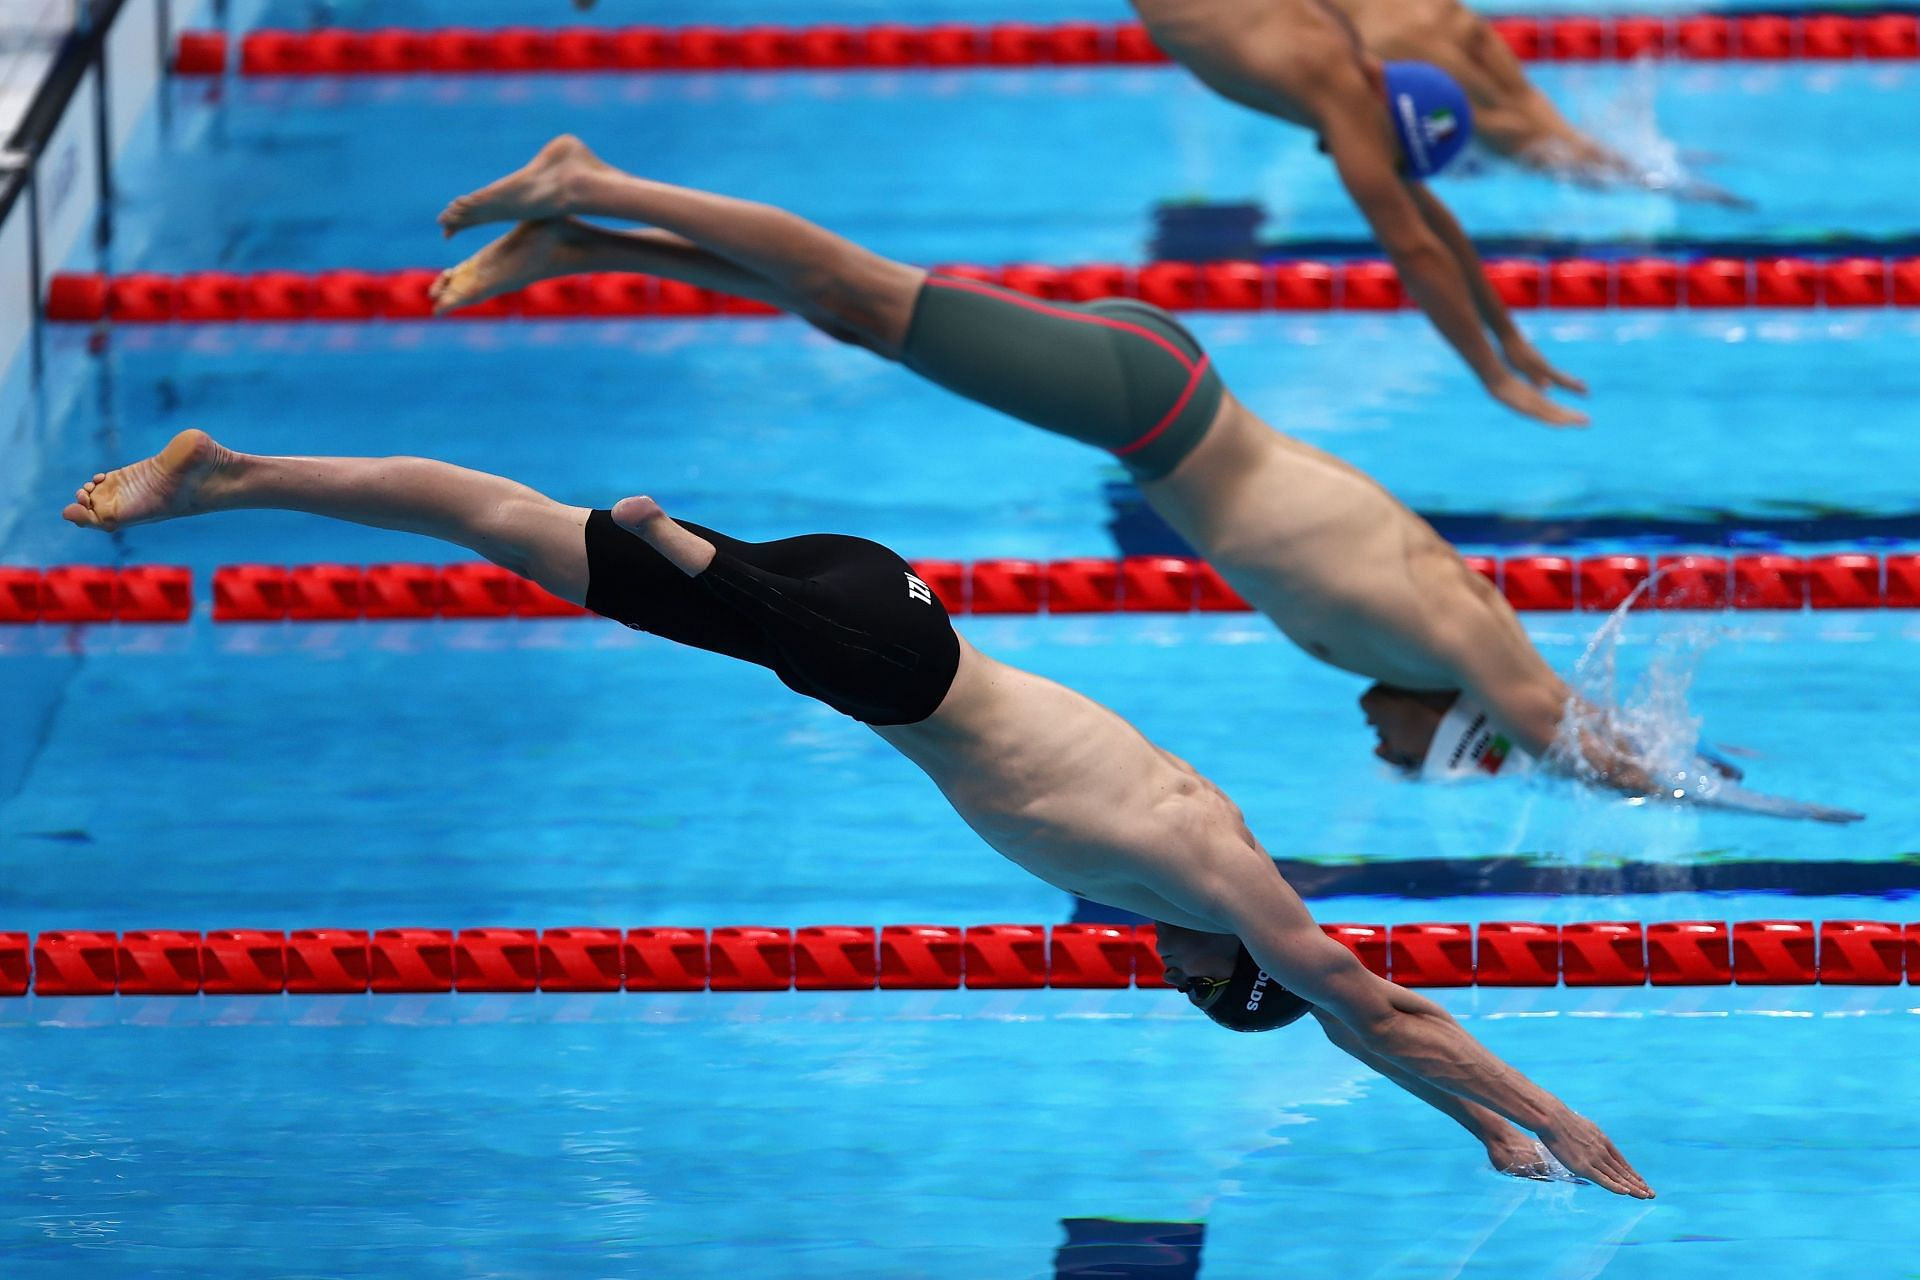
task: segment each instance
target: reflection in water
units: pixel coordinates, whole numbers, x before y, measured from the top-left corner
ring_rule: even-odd
[[[1068,1239],[1055,1254],[1055,1280],[1195,1280],[1199,1273],[1205,1223],[1134,1221],[1101,1218],[1070,1218],[1061,1220]]]

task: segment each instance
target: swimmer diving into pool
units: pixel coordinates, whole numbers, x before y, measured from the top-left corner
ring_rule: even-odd
[[[1480,14],[1455,0],[1327,0],[1351,24],[1368,51],[1387,62],[1422,61],[1438,67],[1458,83],[1471,104],[1473,135],[1487,151],[1531,170],[1563,177],[1588,186],[1659,191],[1683,200],[1749,208],[1749,201],[1713,185],[1637,163],[1573,126],[1529,79],[1512,50]],[[1194,55],[1194,67],[1226,58],[1241,63],[1289,56],[1286,43],[1258,51],[1260,24],[1245,21],[1246,0],[1236,0],[1233,23],[1218,26],[1217,5],[1194,24],[1209,36],[1202,43],[1220,53]],[[1199,7],[1181,0],[1137,0],[1140,11],[1166,15]]]
[[[819,534],[755,544],[670,519],[650,497],[630,497],[603,511],[564,505],[510,480],[423,458],[270,457],[232,452],[199,431],[182,432],[155,456],[88,481],[62,515],[79,527],[105,530],[238,508],[284,510],[426,535],[470,549],[563,597],[635,629],[767,667],[792,689],[863,722],[920,768],[988,845],[1053,886],[1167,923],[1167,957],[1190,1001],[1231,1030],[1271,1030],[1312,1012],[1333,1042],[1460,1122],[1482,1142],[1498,1170],[1541,1177],[1548,1167],[1526,1130],[1569,1170],[1619,1194],[1651,1199],[1652,1190],[1597,1127],[1492,1054],[1437,1004],[1376,976],[1320,929],[1227,797],[1189,765],[1149,742],[1120,716],[1067,688],[986,657],[957,635],[937,598],[891,550],[863,539]]]
[[[865,347],[968,399],[1113,453],[1130,469],[1151,505],[1254,606],[1311,655],[1377,682],[1360,700],[1386,762],[1427,778],[1501,773],[1524,755],[1574,776],[1632,793],[1836,822],[1858,816],[1747,793],[1713,769],[1689,770],[1684,780],[1651,769],[1546,665],[1505,600],[1420,518],[1353,466],[1270,428],[1228,392],[1198,342],[1170,315],[1138,300],[1114,298],[1083,304],[1048,303],[975,281],[944,277],[886,259],[781,209],[632,177],[599,161],[575,138],[550,142],[525,169],[451,204],[440,219],[449,234],[491,221],[523,224],[442,276],[433,292],[442,313],[542,280],[584,272],[645,272],[764,301],[805,318],[837,339]],[[578,222],[571,214],[626,218],[658,229],[618,232]],[[1579,712],[1578,751],[1555,751],[1571,707]]]
[[[1557,426],[1585,425],[1586,417],[1546,398],[1550,386],[1585,394],[1586,385],[1551,366],[1522,334],[1484,273],[1478,254],[1450,210],[1425,184],[1466,146],[1477,124],[1467,95],[1453,76],[1426,61],[1381,62],[1362,42],[1348,18],[1324,0],[1132,0],[1155,42],[1217,94],[1242,106],[1315,132],[1337,175],[1413,299],[1496,400],[1520,413]]]

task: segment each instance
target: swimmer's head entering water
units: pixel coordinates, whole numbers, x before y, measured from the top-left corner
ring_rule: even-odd
[[[1378,738],[1374,755],[1413,777],[1431,781],[1498,775],[1519,752],[1510,737],[1495,725],[1486,708],[1470,697],[1457,691],[1417,691],[1376,683],[1361,696],[1360,705]]]
[[[1373,753],[1376,757],[1412,775],[1420,773],[1440,725],[1460,697],[1458,691],[1425,691],[1405,689],[1377,682],[1360,697],[1359,704],[1369,725],[1375,730],[1378,741]]]

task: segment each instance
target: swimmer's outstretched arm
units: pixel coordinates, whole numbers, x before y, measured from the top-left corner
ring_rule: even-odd
[[[1715,184],[1691,178],[1678,180],[1634,163],[1624,155],[1578,129],[1563,117],[1551,101],[1521,77],[1522,88],[1514,95],[1518,105],[1476,109],[1476,138],[1492,153],[1535,172],[1557,176],[1595,190],[1639,190],[1660,192],[1681,200],[1736,209],[1753,209],[1753,202]],[[1510,57],[1504,42],[1496,36],[1490,40]]]
[[[1373,124],[1378,106],[1369,98],[1353,100],[1326,113],[1322,132],[1325,144],[1341,181],[1397,271],[1408,294],[1481,381],[1488,393],[1513,411],[1557,427],[1586,425],[1586,416],[1547,399],[1526,370],[1512,369],[1482,329],[1483,299],[1497,303],[1479,270],[1471,282],[1460,258],[1438,234],[1423,209],[1423,203],[1437,203],[1437,197],[1415,198],[1421,184],[1405,182],[1394,168],[1394,158]]]
[[[1318,1010],[1343,1024],[1364,1050],[1410,1080],[1494,1112],[1533,1134],[1572,1172],[1616,1193],[1646,1199],[1654,1193],[1598,1127],[1492,1053],[1435,1002],[1371,974],[1346,947],[1327,937],[1263,851],[1239,844],[1197,852],[1148,888],[1218,931],[1236,935],[1261,967]]]
[[[578,605],[585,601],[589,575],[584,532],[589,510],[560,503],[514,481],[425,458],[282,457],[244,454],[218,444],[202,430],[182,431],[157,455],[90,480],[62,513],[71,524],[110,532],[133,525],[228,510],[263,509],[298,511],[363,525],[422,534],[465,547]]]
[[[1508,367],[1541,391],[1556,387],[1584,395],[1588,389],[1585,383],[1558,370],[1545,359],[1519,329],[1499,295],[1486,278],[1484,267],[1477,251],[1451,211],[1422,183],[1411,183],[1406,188],[1424,220],[1454,258],[1470,288],[1480,318],[1500,346],[1501,353]]]
[[[1454,1120],[1484,1145],[1489,1162],[1497,1172],[1524,1178],[1548,1178],[1549,1170],[1541,1158],[1538,1144],[1502,1117],[1484,1107],[1428,1085],[1367,1050],[1362,1041],[1342,1021],[1317,1008],[1313,1013],[1330,1041],[1358,1061]]]

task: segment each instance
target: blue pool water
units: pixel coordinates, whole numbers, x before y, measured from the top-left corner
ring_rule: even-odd
[[[1199,1275],[1671,1277],[1912,1274],[1912,999],[1901,989],[1446,992],[1477,1036],[1603,1124],[1662,1193],[1653,1205],[1495,1178],[1457,1131],[1302,1028],[1271,1038],[1221,1036],[1166,992],[1,1001],[0,1258],[6,1274],[1005,1277],[1073,1275],[1066,1219],[1200,1224]],[[594,621],[184,627],[0,631],[0,929],[1060,922],[1082,908],[985,850],[919,775],[865,731],[750,670]],[[1111,554],[1109,466],[1086,450],[995,418],[789,321],[197,327],[52,335],[37,392],[16,367],[0,397],[12,466],[0,470],[0,563],[188,563],[205,582],[219,563],[466,558],[407,537],[258,513],[85,537],[54,518],[76,481],[195,425],[257,452],[422,452],[515,475],[566,500],[603,504],[634,490],[752,539],[828,527],[882,539],[915,556]],[[1206,99],[1169,71],[1076,73],[180,85],[125,172],[116,268],[403,266],[450,261],[429,220],[439,205],[566,127],[656,174],[793,204],[890,252],[922,260],[1139,258],[1158,199],[1262,199],[1276,233],[1356,235],[1321,165],[1298,139]],[[1748,749],[1755,784],[1866,811],[1846,830],[1622,803],[1548,784],[1420,789],[1370,761],[1355,680],[1307,660],[1254,616],[970,620],[976,644],[1105,700],[1226,787],[1326,920],[1912,918],[1911,730],[1920,614],[1634,616],[1619,652],[1625,676],[1679,669],[1710,739]],[[1528,323],[1551,358],[1593,382],[1594,430],[1554,434],[1493,410],[1418,317],[1195,317],[1229,384],[1276,425],[1352,460],[1422,510],[1561,518],[1910,513],[1920,427],[1910,314],[1538,315]],[[1490,176],[1444,188],[1474,229],[1560,235],[1906,233],[1913,163],[1896,142],[1913,71],[1859,67],[1559,69],[1548,82],[1575,102],[1651,101],[1667,138],[1722,156],[1712,173],[1762,201],[1741,216]],[[564,21],[560,4],[267,6],[241,23]],[[1600,620],[1542,614],[1527,629],[1556,668],[1574,670]],[[821,7],[745,0],[724,9],[664,4],[646,20],[815,20]],[[944,0],[834,12],[850,19],[1009,16]],[[1018,17],[1110,16],[1075,0]]]
[[[1265,238],[1361,236],[1366,230],[1309,135],[1217,100],[1176,68],[905,74],[302,79],[183,83],[163,140],[123,177],[132,216],[121,245],[127,261],[164,270],[415,266],[444,260],[433,218],[447,200],[516,166],[556,132],[574,131],[624,168],[792,207],[885,253],[912,261],[1139,261],[1161,201],[1259,202]],[[1472,233],[1566,237],[1899,235],[1911,229],[1907,113],[1920,72],[1909,64],[1673,65],[1540,67],[1535,78],[1568,112],[1651,164],[1668,152],[1711,154],[1700,172],[1758,202],[1751,212],[1679,203],[1659,195],[1578,191],[1507,170],[1435,185]]]
[[[218,1274],[541,1276],[1053,1277],[1065,1217],[1204,1223],[1200,1276],[1529,1274],[1568,1278],[1900,1273],[1919,1243],[1900,1169],[1911,1151],[1896,1125],[1915,1017],[1890,996],[1738,991],[1445,996],[1477,1035],[1602,1120],[1663,1195],[1651,1204],[1494,1177],[1449,1124],[1306,1034],[1279,1051],[1264,1038],[1226,1036],[1167,1007],[1168,993],[661,998],[306,1000],[252,1004],[41,1001],[0,1014],[18,1051],[0,1094],[9,1275],[65,1275],[74,1267],[167,1277]]]

